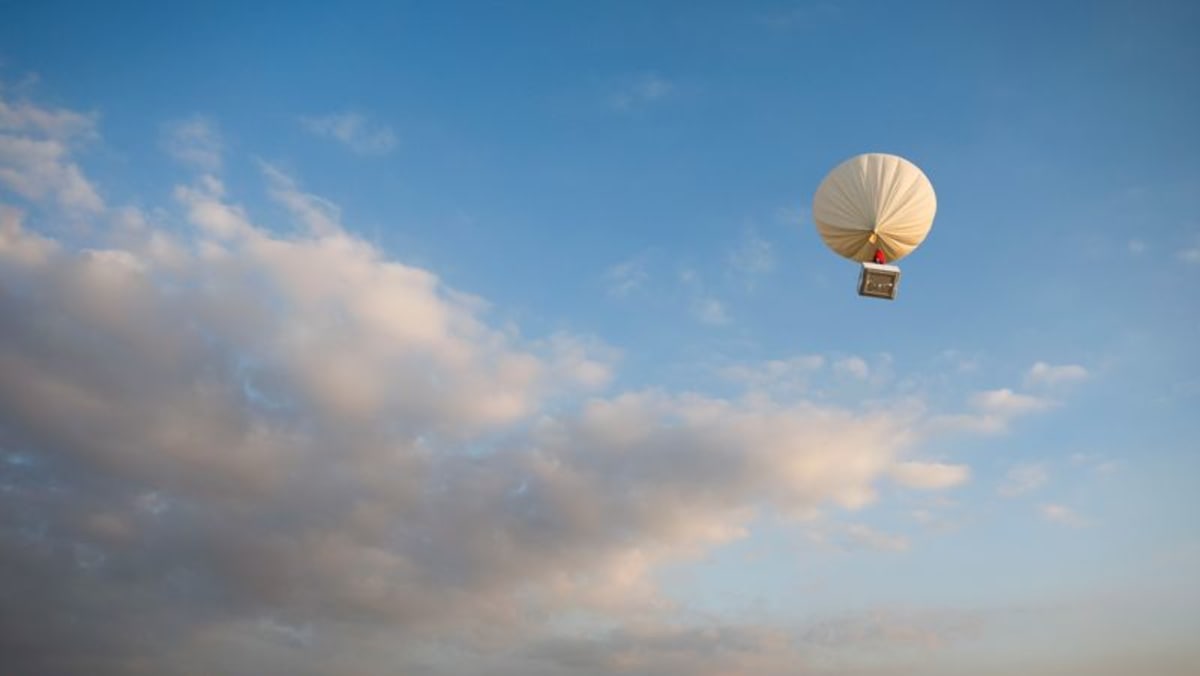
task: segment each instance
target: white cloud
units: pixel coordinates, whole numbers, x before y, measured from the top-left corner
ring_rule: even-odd
[[[706,296],[697,298],[692,302],[692,313],[694,317],[703,323],[711,325],[722,325],[729,322],[729,318],[724,305],[721,301],[715,298]]]
[[[1031,367],[1026,377],[1026,383],[1031,386],[1053,386],[1083,381],[1089,377],[1087,369],[1082,366],[1073,364],[1059,365],[1053,365],[1039,361]]]
[[[673,83],[653,73],[647,73],[629,79],[610,95],[608,101],[611,107],[620,111],[628,111],[663,100],[672,95],[677,89]]]
[[[1127,244],[1128,252],[1134,255],[1139,255],[1145,253],[1148,248],[1147,244],[1144,241],[1136,239],[1131,239]]]
[[[331,235],[341,230],[341,218],[340,209],[330,201],[315,195],[300,190],[292,178],[269,163],[260,163],[261,168],[269,183],[271,197],[287,209],[292,216],[314,235]]]
[[[162,137],[163,148],[178,161],[202,171],[213,173],[221,169],[224,145],[221,135],[216,126],[209,118],[200,115],[196,115],[189,118],[175,121],[164,126]]]
[[[1049,410],[1058,404],[1054,401],[1046,398],[1017,393],[1007,387],[977,392],[969,397],[969,403],[974,412],[933,415],[928,423],[931,433],[951,432],[956,431],[989,434],[996,434],[1006,431],[1013,420],[1019,417]]]
[[[593,338],[584,338],[565,333],[557,333],[548,338],[548,358],[552,364],[554,372],[561,374],[566,382],[573,387],[579,387],[587,389],[599,389],[608,385],[613,378],[613,367],[620,357],[619,351]]]
[[[700,322],[710,325],[722,325],[729,322],[729,317],[724,303],[713,295],[706,291],[704,281],[699,273],[694,268],[685,265],[678,269],[678,280],[690,297],[689,302],[689,309],[692,316]]]
[[[996,414],[1002,416],[1015,416],[1045,410],[1055,405],[1051,401],[1035,396],[1016,393],[1010,389],[1004,388],[979,392],[971,397],[971,402],[974,407],[985,413]]]
[[[919,489],[945,489],[960,485],[969,480],[971,472],[967,466],[930,462],[907,461],[896,463],[889,471],[893,480],[902,486]]]
[[[1192,247],[1180,251],[1178,255],[1179,260],[1189,264],[1200,264],[1200,247]]]
[[[769,273],[775,268],[775,259],[771,243],[760,237],[755,232],[747,232],[738,246],[729,256],[729,265],[733,272],[740,276],[748,284],[752,284],[755,278]]]
[[[855,356],[851,356],[839,360],[834,363],[834,368],[835,372],[852,377],[859,380],[866,380],[870,375],[870,369],[866,361],[860,357]]]
[[[958,350],[949,349],[943,351],[938,357],[938,361],[946,364],[957,373],[963,374],[976,372],[980,366],[980,357],[966,354]]]
[[[374,122],[358,112],[344,112],[331,115],[301,118],[302,125],[313,134],[338,141],[354,152],[363,155],[384,155],[394,150],[398,141],[395,132],[388,126]]]
[[[1003,497],[1015,497],[1032,492],[1044,484],[1048,479],[1048,473],[1043,465],[1038,463],[1027,463],[1016,465],[1009,469],[996,491]]]
[[[191,224],[198,227],[214,241],[207,241],[202,243],[203,248],[211,253],[222,251],[216,241],[252,236],[255,230],[244,210],[240,206],[224,202],[225,188],[221,180],[209,175],[204,175],[192,186],[177,186],[174,192],[176,200],[187,208],[187,218]]]
[[[1039,506],[1039,512],[1043,519],[1056,524],[1077,528],[1087,525],[1087,521],[1070,508],[1059,504],[1048,503]]]
[[[105,206],[98,192],[85,177],[76,163],[68,159],[69,151],[68,141],[53,136],[45,137],[34,134],[7,133],[0,131],[0,184],[19,196],[36,203],[53,203],[67,212],[78,215],[99,213]]]
[[[642,288],[649,278],[644,257],[638,256],[614,265],[607,270],[604,275],[608,288],[609,294],[614,297],[625,297]]]
[[[771,360],[755,364],[737,364],[720,368],[720,375],[727,380],[740,384],[750,390],[768,392],[785,398],[802,393],[807,389],[810,378],[825,365],[825,357],[818,355],[800,355],[786,359]]]
[[[1072,465],[1085,468],[1099,475],[1111,475],[1120,469],[1122,465],[1120,461],[1103,457],[1098,455],[1080,452],[1075,452],[1070,457],[1070,461]]]
[[[19,133],[40,136],[63,142],[79,139],[91,139],[96,137],[96,126],[97,116],[93,114],[84,114],[63,109],[48,108],[34,104],[28,101],[10,101],[0,98],[0,133]],[[4,91],[0,89],[0,97]]]
[[[486,323],[479,300],[448,288],[432,272],[394,262],[344,229],[336,206],[303,191],[293,178],[263,164],[271,194],[301,227],[272,234],[211,175],[174,191],[191,231],[172,235],[134,212],[125,219],[143,235],[84,250],[26,230],[16,210],[5,211],[0,238],[0,275],[18,288],[42,288],[38,294],[0,296],[0,312],[16,320],[0,324],[0,427],[64,488],[50,513],[54,535],[82,548],[66,569],[41,558],[41,551],[0,536],[6,559],[40,571],[22,590],[22,607],[69,607],[81,618],[108,609],[105,622],[58,623],[51,615],[26,616],[31,631],[4,625],[43,649],[87,629],[91,639],[121,653],[133,626],[150,626],[159,612],[178,612],[178,594],[191,594],[196,616],[179,615],[149,660],[160,666],[176,661],[192,644],[248,651],[233,635],[262,642],[328,641],[342,622],[366,619],[412,637],[536,627],[560,609],[608,614],[656,612],[662,605],[651,576],[664,563],[743,535],[756,507],[765,504],[784,514],[809,514],[825,503],[856,509],[876,500],[875,487],[911,439],[908,413],[856,411],[805,403],[741,402],[648,390],[562,404],[610,382],[613,354],[593,340],[565,334],[527,343]],[[23,517],[24,489],[0,494],[5,513]],[[111,594],[133,600],[112,614]],[[74,566],[87,564],[89,578],[78,578]]]
[[[72,215],[95,214],[103,209],[103,201],[95,188],[84,176],[78,165],[69,158],[74,145],[96,138],[96,116],[66,110],[41,107],[27,101],[7,101],[0,89],[0,184],[20,196],[33,202],[51,202]]]
[[[7,289],[37,289],[0,296],[0,449],[22,449],[0,492],[0,569],[16,580],[0,618],[0,636],[23,649],[16,672],[119,672],[136,656],[138,671],[176,675],[185,671],[319,674],[422,670],[421,651],[496,646],[555,674],[578,659],[659,673],[788,669],[796,651],[780,632],[732,627],[694,632],[666,622],[677,615],[655,583],[664,566],[744,536],[758,513],[807,517],[826,507],[859,510],[879,500],[877,485],[889,480],[921,488],[946,488],[966,480],[967,467],[906,461],[927,432],[930,413],[907,405],[840,406],[764,393],[733,399],[656,389],[596,394],[611,383],[617,352],[591,337],[560,333],[536,340],[490,322],[484,301],[449,287],[431,270],[400,263],[346,229],[339,209],[272,165],[263,164],[268,193],[296,226],[267,229],[210,174],[173,191],[183,230],[158,227],[154,211],[97,209],[87,247],[30,230],[18,209],[0,209],[0,278]],[[775,382],[824,365],[821,357],[800,357],[736,372],[748,382]],[[578,616],[600,627],[618,626],[615,648],[600,629],[534,656],[532,648]],[[860,546],[901,550],[907,539],[852,523],[841,536]],[[690,647],[699,641],[721,648],[700,661]],[[76,646],[69,662],[57,662],[62,645]]]

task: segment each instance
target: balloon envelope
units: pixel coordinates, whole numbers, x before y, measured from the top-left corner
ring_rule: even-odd
[[[838,254],[855,261],[871,261],[876,249],[882,249],[889,262],[899,260],[913,251],[926,237],[932,225],[936,211],[936,196],[929,180],[918,167],[901,157],[878,152],[856,156],[844,162],[830,172],[818,187],[813,202],[813,216],[818,231],[826,245]]]

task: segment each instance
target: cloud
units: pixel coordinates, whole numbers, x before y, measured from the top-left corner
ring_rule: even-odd
[[[1063,365],[1053,365],[1039,361],[1031,367],[1026,377],[1026,384],[1032,386],[1053,386],[1083,381],[1088,378],[1089,373],[1083,366],[1071,364]]]
[[[620,351],[602,343],[596,339],[582,337],[560,332],[553,335],[544,342],[548,347],[546,351],[554,372],[560,374],[563,381],[571,386],[592,390],[600,389],[608,385],[613,378],[614,366],[621,356]]]
[[[860,380],[866,380],[870,375],[870,369],[866,361],[860,357],[855,356],[851,356],[839,360],[833,364],[835,372]]]
[[[764,394],[733,399],[655,388],[607,393],[619,354],[594,337],[563,333],[531,338],[490,317],[486,301],[450,287],[432,271],[399,262],[346,229],[340,209],[273,165],[263,163],[267,192],[293,226],[268,229],[211,174],[175,188],[171,216],[186,227],[162,228],[140,211],[97,205],[87,246],[32,229],[20,208],[0,208],[0,492],[0,576],[14,581],[0,610],[0,655],[19,673],[436,673],[440,653],[514,655],[513,673],[558,673],[571,659],[655,672],[786,671],[796,655],[779,633],[748,627],[698,631],[682,626],[654,576],[664,566],[743,537],[757,513],[807,517],[824,508],[861,509],[879,500],[877,485],[889,479],[921,488],[949,487],[965,479],[967,468],[908,460],[928,429],[929,414],[912,405],[841,406]],[[747,380],[785,378],[825,361],[811,356],[737,371]],[[844,537],[887,548],[907,546],[902,538],[851,525]],[[548,640],[577,619],[590,628],[564,644]],[[705,657],[694,648],[715,636],[720,650]],[[47,133],[35,124],[12,138]],[[72,162],[66,145],[58,163]]]
[[[879,648],[888,646],[939,649],[958,640],[977,637],[985,624],[983,613],[943,609],[916,610],[896,608],[873,608],[860,613],[829,619],[812,624],[801,633],[800,640],[805,646],[832,648],[852,646],[858,648],[870,647]]]
[[[1050,522],[1075,528],[1083,527],[1087,525],[1087,521],[1070,508],[1059,504],[1049,503],[1039,506],[1039,512],[1043,519]]]
[[[311,233],[315,235],[327,235],[334,234],[341,230],[340,220],[341,216],[340,209],[330,201],[300,190],[294,179],[269,163],[261,163],[260,167],[268,180],[270,196],[278,203],[285,207],[291,215]]]
[[[629,79],[609,95],[608,102],[612,108],[619,111],[626,112],[666,99],[674,93],[677,89],[676,85],[654,73],[646,73]]]
[[[826,360],[822,355],[800,355],[785,359],[771,360],[755,364],[736,364],[724,367],[720,371],[720,376],[731,382],[737,383],[752,391],[767,392],[776,397],[787,398],[804,393],[808,388],[811,377],[825,366]]]
[[[215,173],[221,169],[224,145],[221,135],[216,126],[209,118],[200,115],[196,115],[189,118],[169,123],[163,127],[162,146],[176,160],[201,171]]]
[[[694,318],[703,323],[714,326],[728,324],[729,318],[725,304],[720,300],[706,291],[704,282],[699,272],[688,266],[679,268],[678,278],[689,297],[689,311]]]
[[[846,543],[856,548],[864,548],[883,551],[900,552],[909,550],[910,542],[906,537],[882,532],[860,523],[846,525],[843,531],[843,537]]]
[[[649,278],[645,261],[641,256],[635,257],[612,266],[606,271],[604,276],[606,281],[609,295],[618,298],[623,298],[642,288]]]
[[[1008,471],[997,489],[998,494],[1004,497],[1015,497],[1032,492],[1044,484],[1048,478],[1048,473],[1042,464],[1027,463],[1013,466]]]
[[[691,310],[694,317],[703,323],[711,325],[721,325],[729,323],[729,318],[724,305],[720,300],[712,297],[705,296],[694,299],[692,303]]]
[[[756,278],[770,273],[775,268],[775,259],[771,243],[752,232],[746,232],[739,246],[730,253],[728,263],[732,271],[750,285]]]
[[[902,486],[919,489],[945,489],[960,485],[968,481],[970,477],[970,471],[967,466],[928,462],[905,461],[894,465],[890,470],[891,478]]]
[[[984,412],[1008,416],[1018,415],[1045,410],[1053,406],[1052,402],[1035,396],[1016,393],[1010,389],[1004,388],[979,392],[972,397],[971,402],[974,407]]]
[[[96,137],[95,116],[58,109],[42,108],[25,101],[11,102],[0,97],[0,185],[28,201],[53,204],[72,215],[96,214],[105,207],[97,190],[84,176],[77,163],[69,159],[73,146]]]
[[[1183,250],[1178,253],[1178,258],[1183,262],[1189,264],[1200,264],[1200,247],[1192,247]]]
[[[1072,465],[1079,467],[1083,467],[1098,475],[1110,475],[1118,471],[1121,467],[1123,463],[1118,460],[1106,458],[1095,454],[1076,452],[1071,455],[1069,459]]]
[[[1008,388],[978,391],[970,396],[968,402],[973,411],[961,413],[935,415],[929,420],[930,433],[959,431],[964,432],[991,434],[1004,432],[1012,421],[1020,417],[1052,409],[1058,404],[1054,401],[1046,398],[1018,393]]]
[[[388,126],[376,123],[359,113],[353,112],[344,112],[324,116],[304,117],[300,120],[305,129],[320,137],[336,140],[354,152],[361,155],[383,155],[394,151],[398,141],[395,132]]]
[[[782,676],[786,674],[890,674],[911,672],[905,662],[977,637],[996,614],[947,609],[911,609],[874,606],[857,613],[815,619],[799,626],[780,627],[754,622],[735,623],[710,620],[670,623],[648,623],[612,629],[593,639],[564,632],[537,642],[525,654],[534,659],[511,673],[595,675],[621,673],[712,676],[738,674]],[[540,663],[548,666],[547,672],[535,671]]]
[[[60,141],[68,141],[76,139],[92,139],[96,137],[96,126],[97,116],[58,108],[49,108],[26,101],[10,101],[0,98],[0,132],[33,134]],[[4,91],[0,89],[0,96]]]

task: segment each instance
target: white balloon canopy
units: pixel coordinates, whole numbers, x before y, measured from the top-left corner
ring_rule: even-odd
[[[873,260],[877,250],[882,251],[889,262],[901,259],[919,246],[930,231],[936,212],[936,196],[930,181],[918,167],[901,157],[883,153],[870,153],[856,156],[842,163],[830,172],[818,187],[813,202],[813,216],[818,232],[827,246],[841,256],[860,262]]]

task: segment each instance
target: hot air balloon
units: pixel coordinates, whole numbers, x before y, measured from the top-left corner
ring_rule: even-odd
[[[936,211],[936,196],[929,180],[916,165],[899,156],[880,153],[869,153],[852,157],[836,167],[824,179],[814,195],[812,211],[817,230],[825,244],[837,254],[861,264],[859,295],[894,299],[900,275],[900,269],[892,264],[915,250],[929,234]]]

